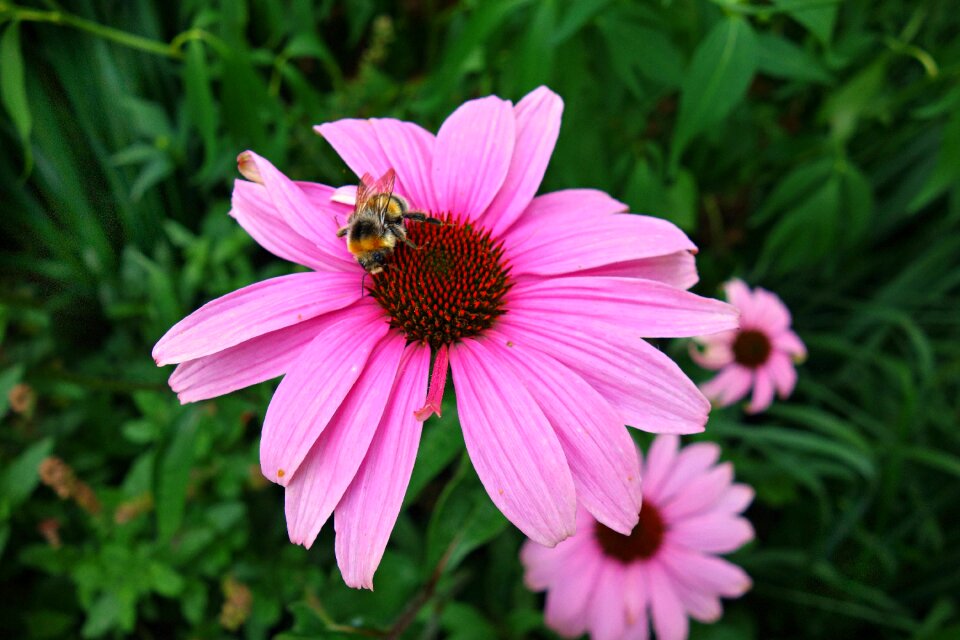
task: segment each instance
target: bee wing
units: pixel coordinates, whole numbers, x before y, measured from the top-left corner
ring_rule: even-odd
[[[369,197],[377,196],[376,206],[375,210],[381,225],[386,224],[386,215],[388,210],[390,199],[394,190],[396,175],[394,169],[392,167],[378,179],[369,187]]]

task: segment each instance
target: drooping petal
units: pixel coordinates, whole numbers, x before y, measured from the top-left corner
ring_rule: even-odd
[[[344,272],[311,272],[293,274],[265,280],[240,289],[207,303],[172,327],[158,342],[153,350],[153,357],[159,366],[187,361],[215,353],[262,335],[344,307],[358,300],[361,295],[356,273]]]
[[[674,545],[664,544],[658,558],[670,571],[673,576],[691,586],[695,586],[724,597],[736,598],[742,595],[752,587],[752,580],[741,568],[723,559]]]
[[[516,345],[529,344],[560,361],[580,375],[618,411],[624,423],[637,428],[655,432],[693,433],[702,431],[709,411],[709,403],[698,389],[669,357],[639,338],[629,338],[615,325],[603,322],[558,320],[545,317],[511,313],[498,320],[498,331]]]
[[[679,251],[670,254],[659,256],[609,264],[577,272],[577,275],[603,277],[630,277],[658,281],[676,288],[687,290],[699,281],[694,254],[689,251]]]
[[[450,360],[457,397],[457,403],[467,451],[484,486],[494,503],[504,515],[531,539],[546,546],[553,546],[573,533],[575,528],[576,496],[573,479],[560,443],[549,422],[529,392],[511,370],[500,362],[495,345],[465,338],[450,348]]]
[[[388,160],[397,173],[398,190],[407,197],[414,208],[432,212],[437,211],[435,192],[432,182],[432,162],[434,153],[435,137],[423,128],[413,123],[390,119],[372,119],[370,122]]]
[[[596,549],[584,545],[578,552],[568,559],[567,570],[569,575],[577,576],[577,579],[568,579],[555,582],[547,594],[545,608],[545,621],[549,627],[566,636],[577,637],[586,631],[588,620],[587,614],[591,595],[594,591],[603,562]]]
[[[626,626],[626,613],[623,592],[625,572],[625,567],[617,562],[605,562],[601,568],[589,607],[590,620],[589,625],[591,640],[621,640]]]
[[[770,356],[766,369],[773,382],[778,395],[782,398],[787,398],[794,390],[797,380],[797,374],[795,366],[788,356],[782,352],[773,351]]]
[[[629,535],[637,523],[640,506],[640,471],[636,447],[619,416],[600,394],[577,374],[557,360],[522,345],[515,345],[505,350],[503,360],[508,361],[546,416],[558,437],[572,474],[579,501],[597,520],[624,535]],[[491,331],[491,340],[499,335]]]
[[[422,422],[434,414],[441,416],[442,403],[447,375],[449,370],[449,354],[447,345],[443,344],[437,350],[431,375],[429,387],[425,404],[415,412],[415,417]]]
[[[317,198],[308,198],[303,189],[303,184],[308,184],[313,191],[320,190],[332,192],[332,188],[312,183],[295,183],[282,173],[266,160],[251,151],[246,151],[240,155],[255,165],[274,208],[290,227],[301,236],[315,244],[319,250],[317,258],[331,269],[340,270],[345,268],[343,263],[351,260],[349,253],[345,252],[343,242],[336,237],[336,222],[334,218],[340,210],[337,205],[328,209],[326,203]]]
[[[260,450],[261,469],[265,477],[284,486],[288,485],[302,462],[360,375],[372,350],[389,328],[382,311],[375,303],[364,300],[331,316],[328,323],[302,352],[278,387],[270,403],[264,421]]]
[[[703,393],[719,406],[728,406],[741,400],[747,393],[753,383],[753,374],[751,370],[733,362],[725,368],[715,377],[701,386]]]
[[[242,180],[235,180],[230,214],[258,244],[280,258],[315,269],[323,270],[328,268],[328,261],[317,258],[319,250],[315,243],[302,237],[285,221],[275,209],[265,187],[259,184]]]
[[[704,298],[659,282],[627,278],[597,277],[563,277],[540,280],[519,280],[509,294],[509,305],[513,313],[528,313],[538,317],[565,316],[579,323],[599,321],[622,327],[626,334],[645,338],[698,336],[738,328],[738,312],[734,307],[714,299]]]
[[[657,561],[647,563],[646,577],[651,600],[651,611],[654,630],[657,640],[686,640],[689,628],[689,622],[682,605],[674,589],[673,582]]]
[[[774,396],[774,389],[772,377],[765,367],[756,370],[754,377],[754,384],[753,393],[751,401],[746,409],[747,413],[758,413],[763,411],[769,407],[773,400]]]
[[[432,168],[432,178],[438,211],[454,213],[474,221],[489,205],[503,185],[512,159],[516,137],[514,112],[510,103],[493,96],[465,102],[445,120],[437,135]]]
[[[355,384],[315,443],[286,488],[285,507],[287,526],[291,541],[309,548],[355,476],[366,454],[385,409],[389,396],[385,391],[392,388],[404,349],[405,339],[400,333],[391,333],[384,337],[374,349]]]
[[[559,96],[542,85],[526,95],[514,108],[516,123],[516,140],[512,158],[502,187],[482,217],[482,222],[497,238],[518,219],[532,200],[541,183],[558,137],[563,109],[563,101]]]
[[[720,554],[732,552],[755,537],[753,528],[749,521],[741,517],[734,517],[724,514],[709,513],[705,515],[689,518],[673,523],[668,533],[670,542],[697,551]]]
[[[514,229],[505,238],[504,244],[515,274],[556,275],[573,273],[606,265],[662,256],[682,251],[696,251],[696,247],[680,229],[668,221],[653,217],[634,214],[618,214],[598,215],[584,210],[583,205],[577,210],[559,210],[554,206],[538,207],[535,200]],[[545,198],[559,194],[548,194]]]
[[[324,317],[315,318],[256,337],[219,352],[179,364],[169,379],[169,384],[181,403],[195,402],[219,396],[285,374],[304,348],[309,344],[326,322]]]
[[[422,345],[414,343],[407,346],[384,413],[364,461],[336,509],[335,520],[337,561],[346,584],[353,587],[373,589],[373,576],[381,560],[399,513],[410,479],[420,441],[422,424],[412,414],[424,401],[429,370],[430,350]]]

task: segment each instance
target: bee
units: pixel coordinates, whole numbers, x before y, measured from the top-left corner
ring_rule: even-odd
[[[344,226],[338,230],[337,237],[347,236],[347,247],[367,273],[373,275],[380,273],[388,265],[387,261],[400,241],[413,249],[419,248],[407,236],[404,220],[442,224],[439,220],[432,218],[421,212],[410,211],[407,201],[393,192],[396,175],[392,168],[375,181],[370,174],[364,174],[357,189],[355,208]]]

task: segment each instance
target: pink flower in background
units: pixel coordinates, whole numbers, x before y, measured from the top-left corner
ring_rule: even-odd
[[[578,504],[607,526],[628,533],[637,522],[639,463],[625,423],[646,430],[688,433],[703,431],[710,405],[677,365],[642,338],[693,336],[736,328],[738,312],[729,305],[684,291],[697,280],[690,240],[672,224],[656,218],[623,214],[627,207],[599,191],[579,188],[535,197],[558,134],[563,102],[547,88],[538,88],[515,105],[493,96],[466,102],[449,117],[435,135],[412,123],[389,119],[341,120],[317,127],[356,175],[396,172],[396,190],[415,209],[445,221],[442,226],[408,221],[405,227],[417,249],[399,245],[385,270],[366,279],[369,296],[360,289],[364,273],[336,232],[350,214],[353,189],[292,181],[252,151],[240,155],[240,170],[251,181],[236,181],[231,214],[262,246],[281,257],[313,269],[256,283],[210,302],[174,326],[154,347],[157,364],[180,363],[169,380],[182,402],[200,401],[284,374],[264,418],[260,455],[264,476],[286,488],[286,517],[291,540],[309,547],[334,513],[338,564],[348,585],[369,588],[399,512],[418,449],[422,421],[439,409],[449,364],[467,451],[489,495],[506,517],[533,539],[550,546],[573,534]]]
[[[771,405],[775,391],[782,398],[788,397],[795,387],[797,376],[795,365],[806,359],[806,348],[796,333],[791,330],[791,315],[779,297],[767,290],[758,287],[752,290],[741,280],[735,278],[725,285],[727,300],[741,312],[739,329],[695,338],[701,349],[691,342],[690,355],[701,367],[713,370],[721,370],[719,374],[701,387],[704,393],[719,406],[727,406],[742,400],[752,388],[754,393],[746,410],[750,413],[761,412]]]
[[[629,536],[622,535],[597,522],[584,509],[579,511],[576,535],[550,549],[528,540],[520,552],[527,586],[536,591],[547,591],[545,613],[547,625],[564,636],[575,637],[589,631],[593,640],[646,639],[651,625],[658,640],[681,640],[688,635],[688,616],[703,623],[716,622],[722,615],[721,597],[740,597],[752,584],[745,571],[716,555],[731,552],[755,537],[750,523],[740,515],[752,501],[753,491],[749,486],[734,483],[731,463],[716,464],[721,450],[713,443],[696,443],[679,450],[679,437],[666,435],[656,437],[648,456],[642,488],[643,502],[638,524]]]

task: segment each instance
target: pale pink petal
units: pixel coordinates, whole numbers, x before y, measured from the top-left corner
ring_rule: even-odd
[[[580,275],[585,276],[628,277],[659,281],[679,289],[688,289],[697,283],[699,279],[694,256],[690,251],[679,251],[666,255],[610,264],[576,272]]]
[[[711,380],[701,385],[701,389],[706,396],[719,406],[728,406],[741,400],[747,393],[753,383],[754,374],[751,370],[733,362]]]
[[[386,157],[397,175],[397,190],[408,198],[412,207],[418,210],[437,211],[434,189],[432,183],[431,171],[435,140],[433,135],[418,125],[393,119],[371,119],[370,121]]]
[[[672,576],[672,587],[684,608],[691,618],[705,624],[714,623],[722,617],[723,609],[719,598],[696,588],[690,587],[677,580],[676,576]]]
[[[542,411],[520,381],[501,361],[495,345],[465,338],[451,347],[450,360],[457,393],[457,403],[467,451],[479,476],[492,500],[508,519],[534,541],[551,547],[575,531],[576,493],[570,470],[559,441]]]
[[[651,600],[651,611],[653,627],[657,640],[686,640],[688,634],[689,622],[683,607],[674,589],[673,582],[657,561],[651,561],[646,564],[646,577]]]
[[[384,413],[364,461],[336,509],[335,520],[337,561],[346,584],[353,587],[373,589],[373,576],[379,564],[400,511],[413,468],[420,440],[422,423],[413,416],[414,410],[423,403],[429,370],[430,350],[422,345],[414,343],[407,346]]]
[[[329,198],[332,202],[338,203],[355,207],[357,191],[357,185],[344,185],[335,189],[333,193]],[[342,226],[342,221],[339,225]]]
[[[660,489],[672,473],[679,449],[679,438],[673,435],[659,435],[654,440],[649,450],[646,461],[643,488],[644,495],[650,498],[658,497]]]
[[[597,277],[563,277],[540,280],[520,280],[509,293],[509,304],[512,314],[530,314],[536,317],[565,316],[578,322],[602,321],[621,328],[629,335],[648,338],[697,336],[738,328],[738,313],[734,307],[714,299],[704,298],[659,282],[627,278]]]
[[[321,191],[332,195],[333,188],[313,183],[295,183],[282,173],[266,160],[251,151],[246,151],[240,156],[255,165],[270,199],[279,215],[296,233],[315,244],[319,250],[316,259],[323,261],[328,268],[338,270],[346,268],[343,263],[352,260],[346,251],[342,240],[336,238],[336,223],[334,219],[344,207],[329,202],[329,198],[308,197],[304,190],[306,184],[312,192]]]
[[[519,229],[508,234],[503,243],[515,274],[554,275],[569,274],[601,266],[661,256],[681,251],[695,251],[696,247],[679,228],[666,220],[635,214],[590,215],[582,209],[573,214],[542,213],[540,208],[531,206],[524,215]],[[532,226],[536,227],[536,233],[526,232]]]
[[[786,398],[790,396],[794,389],[797,381],[797,372],[794,364],[786,354],[782,352],[774,351],[770,356],[770,358],[765,368],[772,379],[776,390],[780,398]]]
[[[752,292],[745,282],[739,279],[732,279],[724,284],[725,295],[728,302],[739,309],[741,312],[742,324],[743,328],[754,327],[753,319],[754,317],[753,310],[754,306]]]
[[[731,517],[725,514],[708,513],[704,515],[686,519],[673,523],[668,533],[668,537],[671,543],[685,546],[691,549],[708,553],[730,553],[754,538],[754,531],[749,521],[741,517]]]
[[[773,379],[765,367],[756,370],[754,377],[754,383],[752,399],[746,409],[747,413],[758,413],[767,409],[773,401],[774,395]]]
[[[648,640],[649,636],[649,623],[646,612],[644,612],[641,618],[631,625],[626,628],[624,633],[623,640]]]
[[[550,588],[555,582],[564,580],[567,573],[567,563],[586,544],[594,544],[586,535],[576,535],[565,540],[553,547],[546,547],[529,540],[526,541],[521,549],[520,558],[525,570],[524,582],[531,590],[540,591]],[[583,525],[578,518],[578,530],[582,527],[589,527],[593,524],[587,520]]]
[[[801,362],[805,360],[807,356],[807,351],[804,344],[795,332],[791,331],[786,331],[776,334],[773,338],[773,343],[774,349],[785,352],[792,356],[795,362]]]
[[[720,447],[714,443],[706,442],[700,442],[686,446],[679,452],[671,472],[657,488],[656,495],[650,494],[650,497],[655,499],[659,505],[664,505],[688,485],[691,481],[705,473],[710,467],[716,463],[720,455]],[[649,489],[645,487],[645,493],[649,493]]]
[[[358,300],[361,295],[357,273],[339,272],[311,272],[293,274],[265,280],[240,289],[207,303],[172,327],[158,342],[153,350],[153,358],[159,366],[195,359],[218,352],[256,337],[344,307]]]
[[[583,321],[516,313],[511,313],[498,320],[497,330],[509,341],[517,345],[529,345],[557,359],[579,374],[617,410],[623,423],[641,429],[660,432],[693,433],[702,431],[709,411],[709,403],[696,387],[670,358],[643,340],[626,335],[618,325],[602,322]]]
[[[260,444],[260,458],[262,473],[271,481],[287,486],[302,462],[360,375],[371,351],[389,327],[381,309],[371,301],[364,300],[351,307],[330,316],[329,322],[303,351],[279,385],[266,412]]]
[[[441,415],[442,403],[447,375],[449,370],[449,359],[448,346],[444,344],[437,349],[426,399],[425,404],[415,412],[415,417],[422,422],[429,418],[432,414]]]
[[[625,567],[624,578],[622,589],[625,606],[626,621],[628,626],[628,636],[632,633],[634,637],[646,637],[648,624],[647,611],[650,602],[644,574],[644,563],[633,563]]]
[[[754,490],[750,486],[742,484],[733,484],[727,490],[717,501],[713,507],[712,512],[717,513],[722,513],[735,514],[743,512],[751,503],[755,495]]]
[[[342,119],[314,126],[314,131],[326,139],[349,168],[359,177],[369,172],[376,180],[391,168],[396,169],[399,179],[400,169],[392,166],[370,119]]]
[[[728,365],[734,361],[734,356],[731,346],[733,341],[731,336],[738,332],[723,332],[689,342],[689,356],[700,366],[709,370],[718,370]]]
[[[265,187],[259,184],[242,180],[235,180],[230,213],[258,244],[280,258],[315,269],[325,270],[329,262],[318,258],[319,249],[314,242],[304,238],[290,227],[275,208]]]
[[[658,504],[666,520],[673,522],[709,511],[731,484],[733,476],[733,466],[729,463],[723,463],[706,472],[692,478],[673,496],[665,499],[661,497]]]
[[[541,184],[558,136],[563,108],[563,102],[559,96],[542,85],[525,96],[514,108],[516,123],[516,141],[508,172],[500,190],[481,218],[482,222],[497,238],[522,215]]]
[[[628,536],[637,523],[640,506],[640,472],[636,446],[618,415],[599,393],[574,372],[553,358],[522,345],[515,345],[503,351],[504,356],[546,416],[558,437],[572,474],[578,500],[598,521]],[[499,336],[496,332],[490,332],[491,340]]]
[[[547,593],[545,608],[545,622],[550,628],[567,637],[577,637],[586,631],[588,620],[588,605],[604,561],[595,549],[584,546],[567,560],[567,575],[578,578],[556,581]]]
[[[620,562],[604,562],[592,594],[591,602],[588,606],[590,636],[592,640],[621,640],[626,624],[626,613],[623,592],[625,569]]]
[[[690,587],[695,587],[721,596],[734,598],[742,595],[752,587],[752,580],[741,568],[723,559],[674,545],[664,544],[658,555],[658,561],[668,568],[673,576],[682,581]]]
[[[754,306],[754,321],[772,334],[788,328],[791,322],[791,315],[779,296],[767,290],[758,287],[754,289],[753,296]]]
[[[314,210],[312,221],[317,227],[323,229],[324,237],[317,240],[318,244],[322,245],[355,268],[355,260],[346,249],[346,241],[336,236],[337,231],[344,226],[354,210],[357,185],[348,185],[335,188],[330,186],[312,182],[296,181],[293,183],[301,189]]]
[[[326,322],[324,316],[315,318],[256,337],[219,352],[179,364],[169,379],[170,388],[176,392],[181,403],[194,402],[222,395],[282,375],[287,372],[301,352],[313,339]]]
[[[398,332],[389,334],[375,347],[355,384],[315,443],[286,488],[285,505],[287,528],[291,541],[309,548],[355,476],[367,452],[383,413],[389,397],[384,391],[393,385],[404,349],[405,338]]]
[[[476,220],[498,193],[505,180],[513,154],[516,136],[514,114],[511,104],[494,96],[465,102],[445,120],[437,135],[432,171],[432,180],[435,191],[438,212],[450,212],[469,220]]]
[[[535,197],[527,207],[519,221],[507,231],[505,241],[509,244],[518,245],[529,242],[542,231],[543,225],[554,225],[560,223],[584,224],[583,219],[588,223],[595,220],[606,218],[613,214],[626,212],[629,208],[605,192],[594,189],[568,189],[549,193]]]

